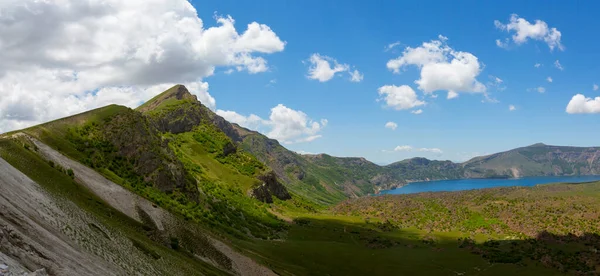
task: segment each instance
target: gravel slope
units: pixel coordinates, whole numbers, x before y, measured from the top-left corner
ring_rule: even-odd
[[[14,168],[4,160],[0,158],[0,251],[18,260],[23,267],[33,272],[44,267],[52,275],[109,275],[124,274],[120,269],[85,251],[57,228],[71,225],[74,229],[82,226],[76,219],[70,218],[73,214],[68,214],[57,200],[47,193],[36,183]],[[85,217],[85,213],[76,214]]]

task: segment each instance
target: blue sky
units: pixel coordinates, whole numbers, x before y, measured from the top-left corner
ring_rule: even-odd
[[[592,11],[600,7],[590,2],[567,5],[560,1],[547,2],[533,1],[502,1],[500,5],[475,1],[457,3],[446,1],[409,2],[403,1],[346,1],[343,6],[334,1],[318,1],[288,2],[260,1],[256,2],[222,1],[215,3],[194,1],[203,19],[212,16],[213,12],[231,14],[240,25],[254,20],[268,25],[287,43],[285,51],[269,57],[273,70],[259,76],[217,74],[210,79],[211,93],[218,99],[220,108],[231,109],[243,114],[254,113],[262,117],[268,117],[269,108],[279,103],[306,112],[312,119],[325,118],[330,122],[322,131],[323,137],[312,142],[286,145],[289,149],[318,153],[323,152],[339,156],[363,156],[381,164],[413,156],[459,160],[478,154],[491,153],[538,142],[550,144],[588,146],[600,145],[597,138],[600,128],[598,114],[569,114],[564,111],[573,95],[581,93],[589,97],[600,96],[600,91],[593,91],[593,84],[600,82],[600,52],[592,33],[600,27],[600,22]],[[385,85],[409,85],[421,96],[414,82],[419,76],[419,70],[413,67],[400,74],[394,74],[386,68],[387,61],[400,55],[406,46],[416,47],[425,42],[436,39],[439,34],[448,37],[448,43],[453,49],[473,53],[485,66],[477,78],[482,83],[490,82],[489,74],[501,78],[506,89],[502,91],[490,91],[499,103],[482,103],[483,96],[479,94],[461,94],[457,99],[447,100],[441,92],[437,99],[429,99],[419,116],[404,110],[393,110],[376,101],[378,87]],[[539,19],[560,30],[565,51],[551,50],[545,42],[531,39],[519,46],[514,45],[508,50],[497,46],[494,40],[507,38],[514,34],[501,31],[494,26],[495,19],[507,24],[512,13],[532,22]],[[313,53],[318,53],[355,66],[365,75],[361,83],[348,82],[344,74],[324,83],[306,78],[308,65],[301,63]],[[439,148],[444,152],[441,156],[424,152],[381,152],[394,149],[397,145],[409,145],[415,148]],[[402,43],[393,51],[384,52],[384,46],[397,41]],[[397,130],[383,128],[387,121],[397,122]],[[527,90],[544,86],[544,94]],[[557,59],[563,67],[562,72],[553,65]],[[264,87],[272,79],[278,80],[272,87]],[[509,111],[509,105],[515,105],[516,111]],[[543,64],[538,68],[534,68],[535,63]]]
[[[0,56],[5,61],[0,70],[0,132],[19,128],[111,103],[135,106],[174,83],[184,83],[206,104],[228,119],[256,129],[280,141],[291,150],[340,156],[361,156],[381,164],[416,156],[461,161],[477,155],[492,153],[539,142],[558,145],[597,146],[600,123],[600,90],[594,90],[593,85],[600,84],[600,55],[596,33],[600,26],[596,13],[600,5],[593,1],[505,1],[494,3],[478,1],[315,1],[191,1],[192,7],[184,0],[144,2],[137,6],[111,0],[110,10],[93,0],[80,9],[47,9],[41,3],[35,13],[11,3],[5,4],[5,19],[28,26],[41,18],[26,15],[58,12],[88,16],[70,27],[58,27],[42,32],[39,28],[65,25],[60,16],[46,16],[50,21],[29,30],[0,26],[0,42],[10,34],[17,43],[0,43]],[[474,83],[458,84],[458,97],[447,100],[448,75],[456,71],[439,69],[455,59],[457,53],[468,53],[469,64],[478,66],[474,72],[459,75]],[[415,49],[433,41],[443,50],[443,61],[406,61],[394,71],[387,63],[403,57],[408,47]],[[344,69],[325,81],[308,78],[314,53],[334,67],[335,61]],[[390,103],[378,92],[385,86],[403,101]],[[27,40],[27,32],[51,35],[65,39]],[[19,50],[27,47],[48,49],[45,53],[20,55]],[[350,81],[350,75],[356,69],[365,77],[359,82]],[[583,94],[573,105],[571,114],[565,110],[576,94]],[[107,28],[100,30],[86,23],[91,18]],[[223,36],[208,36],[204,31],[212,27]],[[86,14],[90,10],[116,13],[108,20],[101,12]],[[244,37],[252,23],[257,35]],[[416,96],[407,104],[404,92]],[[384,126],[389,122],[396,123],[395,130]],[[426,79],[420,75],[426,71],[431,73]],[[558,59],[562,70],[554,65]],[[385,47],[397,43],[391,50]]]

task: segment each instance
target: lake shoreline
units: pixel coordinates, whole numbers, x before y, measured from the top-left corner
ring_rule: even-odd
[[[578,175],[574,176],[537,176],[514,178],[478,178],[456,179],[448,179],[417,181],[410,181],[405,185],[392,189],[379,191],[375,196],[382,195],[407,194],[426,192],[448,192],[470,190],[500,187],[522,186],[527,187],[542,184],[558,183],[577,184],[588,182],[600,181],[600,175]]]

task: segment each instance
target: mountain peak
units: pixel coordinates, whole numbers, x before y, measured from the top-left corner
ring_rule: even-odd
[[[143,113],[154,109],[172,100],[183,100],[187,99],[195,101],[198,101],[196,96],[190,93],[188,89],[184,85],[178,84],[149,100],[137,108],[135,109]]]
[[[546,146],[546,144],[539,142],[541,143],[536,143],[532,145],[528,146],[531,147],[539,147]]]

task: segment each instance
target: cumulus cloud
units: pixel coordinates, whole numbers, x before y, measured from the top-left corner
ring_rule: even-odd
[[[534,64],[535,69],[536,68],[539,68],[543,65],[539,63],[535,63],[537,64]]]
[[[398,125],[394,122],[390,122],[392,121],[388,122],[385,124],[385,128],[391,129],[394,130],[396,129]]]
[[[269,119],[263,119],[254,114],[247,116],[242,115],[234,111],[217,110],[216,113],[232,123],[236,123],[241,126],[261,132],[270,138],[275,139],[286,144],[311,142],[323,136],[319,134],[329,121],[323,119],[318,122],[310,119],[307,114],[301,111],[291,109],[282,104],[279,104],[271,109]]]
[[[412,146],[406,145],[402,145],[404,146],[398,146],[394,148],[394,151],[409,151],[413,150]]]
[[[269,123],[258,116],[254,114],[248,116],[244,116],[234,111],[217,110],[216,113],[231,123],[235,123],[243,127],[250,129],[257,130],[263,126]]]
[[[554,66],[558,69],[562,71],[563,69],[564,71],[564,69],[559,61],[560,60],[556,60],[554,63]]]
[[[546,80],[550,83],[554,82],[553,81],[553,80],[549,75],[549,78],[548,76]]]
[[[448,91],[447,98],[448,99],[453,99],[458,97],[459,96],[457,92],[456,94],[456,92],[451,90],[452,91]]]
[[[448,38],[440,35],[437,40],[422,43],[422,45],[416,48],[406,47],[401,56],[395,59],[389,60],[387,64],[387,68],[395,73],[400,73],[400,70],[412,65],[420,69],[420,79],[414,81],[425,94],[431,94],[436,91],[443,90],[448,91],[448,98],[455,98],[459,92],[485,93],[486,87],[476,79],[482,70],[482,69],[477,57],[472,54],[467,52],[457,51],[447,45]]]
[[[349,65],[345,64],[339,64],[335,59],[315,53],[310,57],[309,61],[312,65],[309,67],[308,78],[317,80],[321,82],[325,82],[330,80],[334,77],[336,73],[347,71],[349,70]]]
[[[133,107],[176,83],[186,84],[208,107],[215,108],[214,98],[208,93],[208,84],[201,80],[214,73],[216,67],[223,67],[253,74],[269,70],[265,55],[283,51],[285,44],[269,26],[252,21],[239,33],[234,26],[234,19],[228,16],[215,16],[216,25],[207,29],[192,5],[187,0],[123,1],[114,0],[96,1],[79,1],[75,0],[53,1],[1,1],[2,21],[0,25],[0,118],[2,124],[0,131],[6,131],[65,116],[110,103],[122,104]]]
[[[561,32],[554,28],[550,28],[546,22],[539,20],[535,20],[535,23],[533,24],[515,14],[512,14],[508,23],[504,24],[498,20],[494,20],[495,27],[503,31],[513,32],[512,41],[518,45],[525,43],[530,39],[544,41],[549,47],[551,51],[556,48],[563,51],[564,47],[561,43]],[[496,40],[497,45],[502,48],[506,48],[507,43],[497,44],[501,40]]]
[[[515,111],[516,109],[517,108],[513,105],[509,105],[508,109],[509,107],[509,111]]]
[[[600,96],[593,99],[586,97],[582,94],[577,94],[572,97],[566,108],[566,112],[570,114],[596,113],[600,113]]]
[[[350,76],[351,76],[350,80],[353,82],[360,82],[364,79],[364,75],[357,70],[353,70],[355,71],[350,72]]]
[[[425,102],[418,99],[417,95],[414,90],[410,87],[406,85],[399,86],[389,85],[379,87],[378,92],[380,96],[379,101],[384,101],[387,107],[393,108],[397,110],[401,110],[410,109],[415,107],[420,106],[425,104]]]
[[[326,82],[330,80],[334,77],[339,73],[344,72],[348,72],[350,75],[350,80],[353,82],[359,82],[363,80],[364,76],[357,70],[351,71],[351,66],[347,64],[343,64],[339,63],[336,59],[326,56],[315,53],[308,60],[310,64],[307,77],[310,79],[318,80],[320,82]]]
[[[414,110],[410,112],[413,114],[418,115],[423,113],[423,110],[421,109],[417,109],[419,110]]]
[[[599,90],[599,86],[597,84],[593,84],[593,91],[595,91]]]

